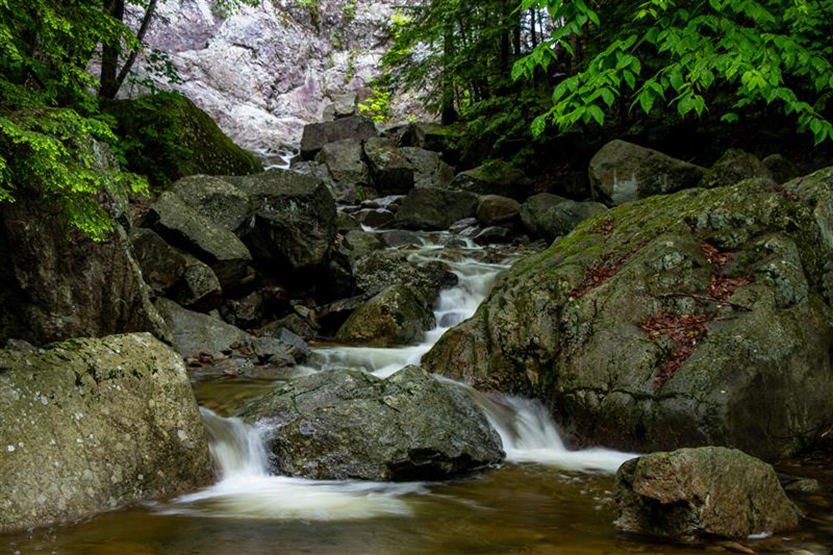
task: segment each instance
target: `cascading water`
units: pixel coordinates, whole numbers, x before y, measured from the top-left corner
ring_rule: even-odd
[[[316,481],[272,475],[261,431],[235,418],[223,418],[206,409],[201,410],[210,438],[211,452],[222,479],[215,485],[198,493],[182,497],[166,510],[170,513],[279,519],[338,520],[412,514],[406,496],[428,491],[423,484],[387,484],[363,482]],[[498,276],[509,265],[483,262],[475,257],[483,251],[476,246],[456,259],[441,256],[439,245],[427,242],[410,260],[416,264],[442,261],[458,276],[458,285],[442,292],[435,308],[436,325],[420,344],[394,348],[332,347],[316,349],[315,361],[302,371],[318,372],[344,368],[361,369],[380,377],[387,377],[408,364],[419,364],[420,360],[448,329],[471,317],[488,294]],[[551,419],[541,404],[530,400],[510,397],[496,398],[477,391],[468,386],[437,376],[455,386],[466,388],[501,437],[508,461],[520,463],[531,462],[553,465],[570,470],[614,472],[622,462],[633,455],[602,449],[571,451],[565,447]]]

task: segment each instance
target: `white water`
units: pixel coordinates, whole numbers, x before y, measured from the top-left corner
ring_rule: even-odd
[[[260,431],[235,418],[223,418],[206,409],[201,409],[211,440],[211,451],[222,480],[206,490],[177,499],[166,511],[175,514],[197,514],[213,516],[274,519],[335,520],[370,518],[385,515],[411,515],[407,497],[428,491],[425,485],[417,483],[399,484],[345,481],[316,481],[273,475]],[[480,262],[474,258],[475,252],[457,261],[439,257],[437,245],[427,243],[420,253],[412,256],[412,262],[423,263],[440,260],[449,266],[459,279],[458,285],[442,292],[435,308],[437,327],[427,333],[423,342],[417,345],[392,348],[336,347],[317,349],[317,362],[303,369],[308,372],[328,371],[340,368],[357,368],[385,378],[408,364],[418,364],[421,358],[448,329],[471,317],[487,295],[499,274],[509,266]],[[477,391],[466,385],[453,382],[469,392],[500,436],[509,462],[546,464],[569,470],[615,472],[620,464],[634,455],[604,449],[570,450],[566,448],[545,408],[539,402],[511,397],[496,398]]]

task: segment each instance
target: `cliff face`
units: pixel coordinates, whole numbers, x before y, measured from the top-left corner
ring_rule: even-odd
[[[252,150],[276,149],[299,144],[303,124],[319,120],[325,107],[335,96],[348,91],[361,91],[379,72],[377,65],[389,44],[389,24],[401,0],[261,0],[259,7],[243,7],[237,13],[225,17],[218,13],[212,0],[169,0],[158,5],[156,15],[146,38],[148,51],[157,50],[166,53],[183,82],[175,87],[209,113],[238,144]],[[400,99],[394,110],[400,114],[413,113],[408,99]],[[131,96],[142,93],[142,86],[126,84],[123,94]],[[140,78],[149,76],[146,56],[137,65]],[[163,81],[158,86],[167,88]]]

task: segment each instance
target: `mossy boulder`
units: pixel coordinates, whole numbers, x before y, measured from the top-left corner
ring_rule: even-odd
[[[479,196],[471,192],[429,187],[420,187],[412,190],[405,198],[392,225],[400,229],[423,230],[443,230],[462,219],[475,216],[479,200]]]
[[[132,100],[107,101],[103,109],[114,116],[118,122],[117,133],[128,146],[127,159],[130,171],[147,176],[152,185],[163,187],[183,177],[199,174],[218,175],[242,175],[264,171],[261,162],[252,154],[242,149],[226,136],[210,116],[185,97],[175,93],[161,93]]]
[[[738,149],[730,149],[706,172],[699,186],[709,188],[732,185],[745,179],[753,178],[772,179],[773,175],[767,166],[762,163],[754,154]]]
[[[521,206],[516,200],[510,198],[497,195],[487,195],[481,198],[477,208],[476,215],[478,221],[485,226],[489,226],[507,222],[517,218],[520,212]]]
[[[181,357],[149,334],[128,334],[95,339],[75,339],[34,351],[0,351],[0,488],[0,533],[83,518],[99,511],[111,510],[135,502],[178,495],[208,484],[214,475],[204,428]]]
[[[227,181],[217,177],[204,175],[196,175],[180,179],[172,185],[171,191],[195,211],[221,227],[238,233],[249,224],[253,211],[252,204],[248,195]]]
[[[522,206],[520,210],[521,219],[525,227],[531,236],[544,239],[551,242],[557,237],[569,234],[581,221],[605,212],[608,208],[601,203],[593,202],[578,202],[555,195],[546,193],[531,196]]]
[[[619,516],[615,526],[622,531],[673,540],[694,541],[716,537],[744,539],[751,535],[782,533],[798,529],[800,512],[788,498],[771,466],[738,450],[716,447],[704,447],[695,449],[683,449],[669,453],[655,453],[625,462],[616,473],[616,494]]]
[[[588,220],[543,252],[521,260],[501,279],[473,318],[446,333],[422,361],[429,370],[469,381],[478,387],[535,396],[544,401],[563,430],[579,445],[603,445],[640,452],[710,444],[736,447],[767,460],[788,456],[811,444],[833,421],[833,370],[831,366],[833,278],[833,168],[773,190],[765,180],[749,180],[730,187],[688,190],[624,205]]]
[[[770,171],[772,178],[777,184],[782,184],[801,176],[801,172],[797,165],[780,154],[773,154],[768,156],[761,161],[763,165]]]
[[[441,290],[452,287],[458,283],[458,276],[437,263],[419,264],[410,260],[407,252],[388,250],[379,250],[358,256],[352,260],[352,267],[358,289],[366,293],[375,294],[388,287],[399,284],[403,284],[418,297],[425,307],[431,309],[438,298]]]
[[[435,326],[435,320],[432,311],[421,301],[420,297],[404,285],[398,284],[388,287],[356,309],[338,331],[336,337],[340,342],[376,346],[388,346],[405,345],[417,343],[423,339],[426,332]]]
[[[654,150],[620,140],[612,140],[595,154],[590,163],[589,172],[593,199],[609,206],[614,206],[646,198],[653,195],[670,193],[698,186],[706,171],[704,168],[679,160]]]
[[[522,201],[529,196],[532,186],[532,181],[525,175],[523,171],[503,161],[494,161],[475,168],[457,174],[449,186],[450,189],[484,195],[497,195],[511,198]]]
[[[473,469],[500,462],[503,457],[500,439],[465,390],[456,385],[439,382],[417,366],[403,369],[385,380],[354,370],[340,370],[319,373],[285,383],[252,404],[242,415],[247,422],[259,422],[264,429],[267,443],[281,474],[316,479],[353,479],[385,481],[437,480],[452,477]]]

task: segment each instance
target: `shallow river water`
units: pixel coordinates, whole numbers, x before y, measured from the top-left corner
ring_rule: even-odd
[[[828,554],[833,552],[833,495],[818,494],[797,499],[807,518],[801,532],[784,536],[746,540],[739,545],[716,542],[698,546],[670,545],[618,534],[613,525],[616,515],[613,491],[615,468],[633,455],[602,449],[572,451],[564,445],[546,411],[534,401],[515,398],[495,398],[471,392],[503,440],[507,463],[450,482],[387,484],[360,482],[322,482],[279,476],[272,472],[257,427],[249,427],[232,417],[247,401],[273,388],[275,380],[243,378],[206,371],[193,374],[195,392],[211,439],[211,452],[219,471],[217,484],[183,497],[101,514],[84,522],[13,536],[0,536],[0,553],[21,553],[159,555],[201,554],[234,555],[275,554],[572,554],[647,553],[688,554],[751,548],[757,552]],[[432,243],[411,256],[418,263],[441,259],[458,275],[459,285],[442,293],[436,308],[438,327],[419,345],[391,349],[331,346],[320,346],[309,366],[292,370],[294,375],[345,367],[362,369],[384,378],[407,364],[417,363],[446,330],[472,315],[509,262],[494,263],[494,256],[475,248],[451,253]],[[821,472],[824,491],[829,492],[831,483]],[[802,466],[789,470],[801,474]]]

